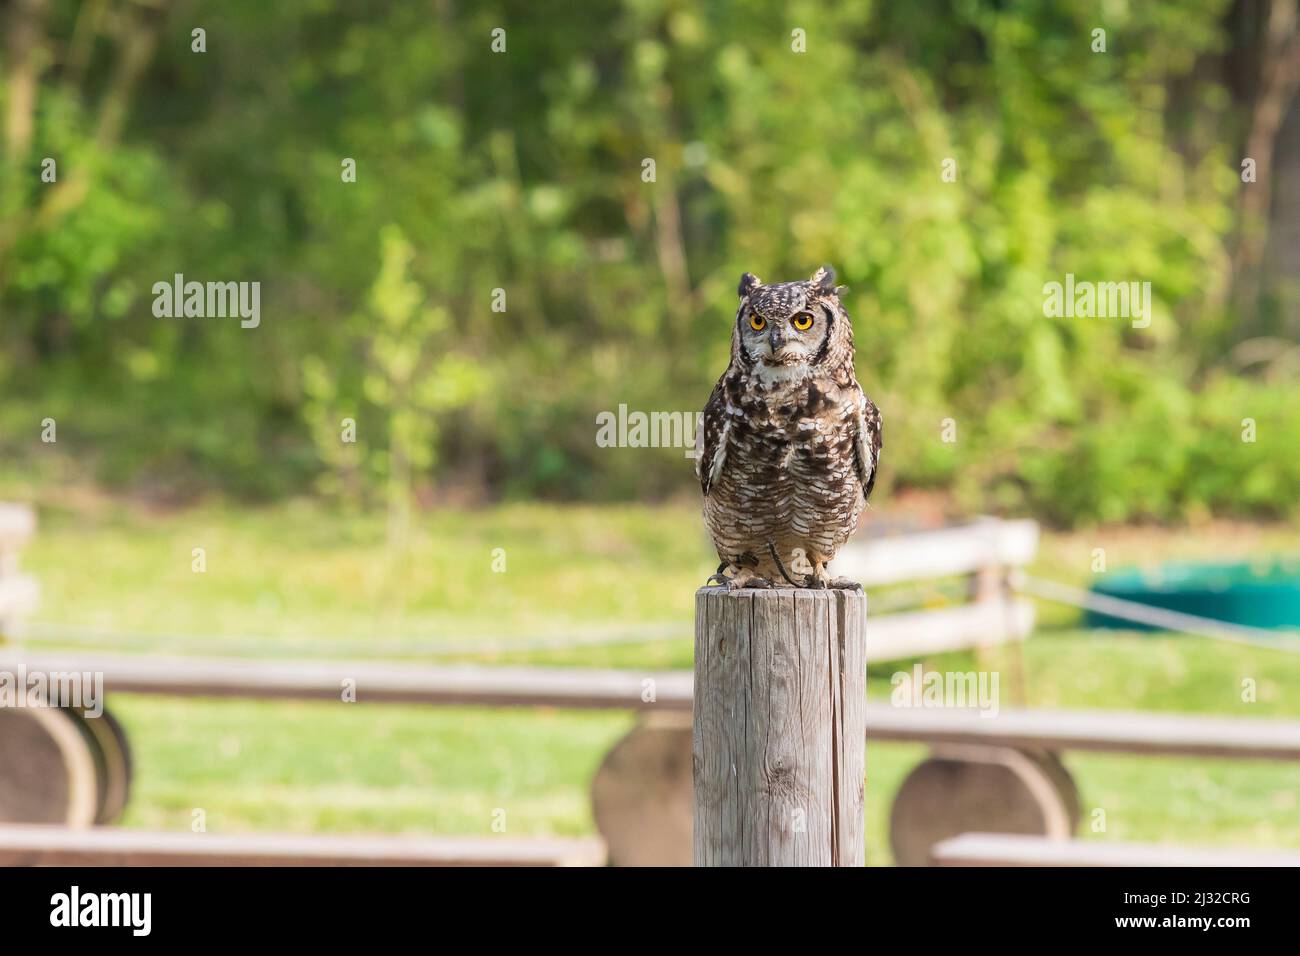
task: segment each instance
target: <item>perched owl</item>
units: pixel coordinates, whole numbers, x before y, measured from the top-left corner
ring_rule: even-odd
[[[825,566],[854,531],[874,484],[882,443],[880,413],[855,380],[851,321],[840,301],[833,270],[823,266],[809,280],[766,285],[750,272],[741,277],[729,366],[713,389],[697,434],[695,462],[704,497],[704,519],[722,564],[709,581],[732,588],[781,586],[859,588],[855,582],[830,578]]]

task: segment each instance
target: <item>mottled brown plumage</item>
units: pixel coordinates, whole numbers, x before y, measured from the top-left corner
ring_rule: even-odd
[[[855,379],[851,322],[839,299],[833,270],[822,266],[810,280],[766,285],[748,272],[742,278],[729,367],[720,378],[706,406],[696,445],[696,467],[704,497],[704,519],[722,564],[715,578],[734,588],[793,584],[810,587],[857,587],[852,581],[830,580],[825,566],[854,531],[874,484],[881,447],[881,416]]]

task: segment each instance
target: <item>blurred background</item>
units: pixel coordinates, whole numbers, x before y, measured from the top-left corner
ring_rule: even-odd
[[[1300,98],[1300,22],[1294,0],[835,2],[608,0],[578,5],[511,2],[0,0],[0,499],[36,506],[42,523],[21,557],[44,594],[23,635],[24,648],[260,657],[689,669],[693,591],[714,568],[684,447],[608,447],[596,439],[602,414],[699,412],[727,360],[740,273],[783,282],[834,264],[854,320],[858,378],[885,415],[884,462],[863,536],[935,528],[981,515],[1036,519],[1044,531],[1031,571],[1084,588],[1103,570],[1203,560],[1252,562],[1300,554]],[[125,825],[188,830],[193,807],[207,807],[210,829],[480,833],[503,805],[517,834],[590,834],[589,778],[633,718],[623,713],[396,707],[359,711],[319,704],[116,698],[136,752],[137,778]],[[1028,706],[1300,717],[1300,659],[1285,649],[1177,634],[1086,629],[1078,610],[1044,603],[1023,659]],[[1286,764],[1095,755],[1070,759],[1086,805],[1108,807],[1108,839],[1300,847],[1300,770]],[[1044,285],[1066,278],[1151,284],[1151,322],[1044,315]],[[261,319],[155,317],[153,285],[185,280],[261,283]],[[888,863],[888,802],[921,745],[879,744],[869,752],[868,862]],[[883,700],[907,661],[872,667],[870,695]],[[927,657],[928,669],[970,670],[973,653]]]

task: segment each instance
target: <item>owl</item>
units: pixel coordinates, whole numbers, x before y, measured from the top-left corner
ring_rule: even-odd
[[[709,582],[733,589],[790,585],[811,588],[861,588],[856,582],[830,578],[826,565],[854,531],[874,485],[882,446],[882,416],[855,379],[852,323],[840,300],[833,270],[824,265],[808,280],[765,285],[752,273],[743,274],[738,289],[740,301],[733,328],[730,364],[713,389],[696,434],[695,463],[704,498],[703,517],[721,563]]]

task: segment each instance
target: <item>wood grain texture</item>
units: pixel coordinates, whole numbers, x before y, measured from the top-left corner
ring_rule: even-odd
[[[803,866],[862,865],[865,716],[865,596],[856,593],[789,589],[729,592],[717,587],[697,591],[693,760],[694,782],[694,862],[706,866]]]

